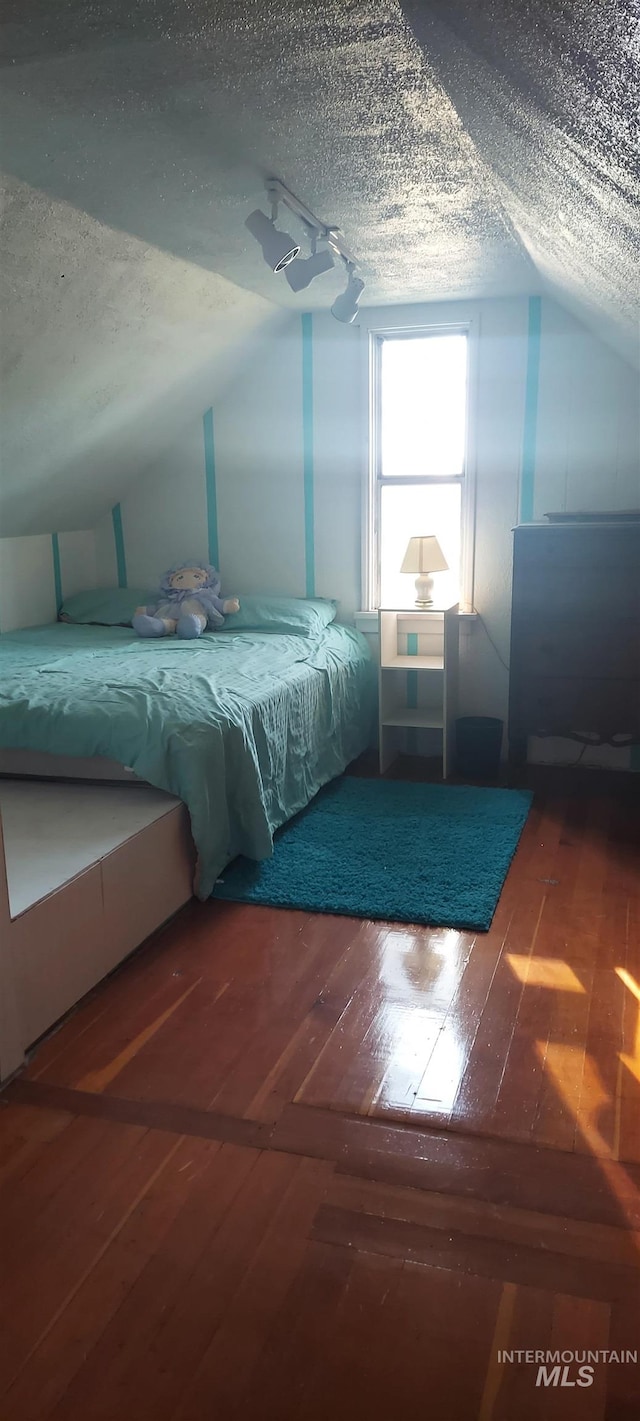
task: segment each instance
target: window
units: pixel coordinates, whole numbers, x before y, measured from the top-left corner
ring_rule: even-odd
[[[414,599],[414,578],[399,571],[410,536],[436,534],[450,570],[437,576],[435,595],[440,604],[463,598],[464,592],[462,534],[465,499],[467,451],[468,331],[435,329],[372,335],[372,451],[369,506],[368,606],[409,607]]]

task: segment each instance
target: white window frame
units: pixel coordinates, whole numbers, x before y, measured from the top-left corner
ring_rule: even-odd
[[[476,386],[478,331],[478,319],[472,319],[443,324],[425,323],[400,327],[382,327],[369,330],[368,365],[368,392],[369,456],[363,510],[363,610],[375,612],[380,604],[380,511],[382,487],[389,485],[422,485],[438,483],[460,483],[461,489],[460,611],[471,611],[473,607],[475,562],[475,502]],[[385,339],[411,338],[460,334],[467,336],[466,440],[462,475],[456,476],[409,476],[405,479],[383,476],[381,471],[380,426],[381,350]]]

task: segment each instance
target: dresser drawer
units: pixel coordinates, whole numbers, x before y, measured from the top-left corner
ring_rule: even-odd
[[[618,566],[638,569],[640,561],[640,522],[620,525],[568,526],[534,526],[517,529],[515,536],[515,558],[524,567],[536,567],[541,570],[556,567],[597,569]]]
[[[564,564],[553,566],[522,567],[517,562],[514,571],[513,602],[514,609],[522,609],[554,616],[563,612],[574,615],[594,616],[606,610],[610,617],[617,611],[637,620],[640,615],[640,564],[636,571],[623,564],[607,567],[571,567]]]
[[[512,669],[521,676],[561,676],[568,677],[637,679],[640,675],[640,642],[637,623],[631,617],[617,618],[599,611],[567,614],[565,608],[561,613],[540,617],[524,614],[519,616],[516,608],[514,614],[514,648]]]
[[[612,678],[549,676],[524,674],[512,689],[510,719],[520,734],[547,732],[560,735],[572,731],[596,732],[606,736],[636,734],[640,737],[640,680]]]

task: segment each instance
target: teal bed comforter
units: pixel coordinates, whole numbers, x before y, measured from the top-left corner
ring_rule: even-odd
[[[182,799],[188,807],[198,858],[195,892],[207,899],[223,867],[238,854],[259,860],[271,856],[274,830],[305,806],[322,785],[341,772],[368,744],[373,701],[372,670],[367,643],[355,630],[333,623],[315,637],[258,632],[212,632],[195,641],[137,639],[130,628],[56,624],[0,636],[0,746],[79,756],[105,756],[133,769],[140,778]]]

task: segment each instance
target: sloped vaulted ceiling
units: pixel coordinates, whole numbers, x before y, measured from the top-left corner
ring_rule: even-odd
[[[565,300],[575,304],[637,363],[640,307],[640,7],[636,0],[601,3],[591,0],[483,0],[471,5],[463,0],[406,0],[401,7],[424,53],[428,54],[486,171],[491,174],[504,212],[539,271]]]
[[[151,0],[60,0],[9,0],[4,65],[5,282],[2,531],[12,533],[87,525],[120,496],[128,479],[171,439],[178,413],[201,409],[230,374],[243,336],[270,321],[276,330],[285,308],[331,303],[341,282],[336,272],[297,297],[270,275],[242,222],[262,197],[263,177],[275,172],[319,214],[339,224],[362,263],[369,303],[497,295],[551,287],[631,359],[637,342],[640,187],[638,132],[638,31],[635,1],[419,0]]]

